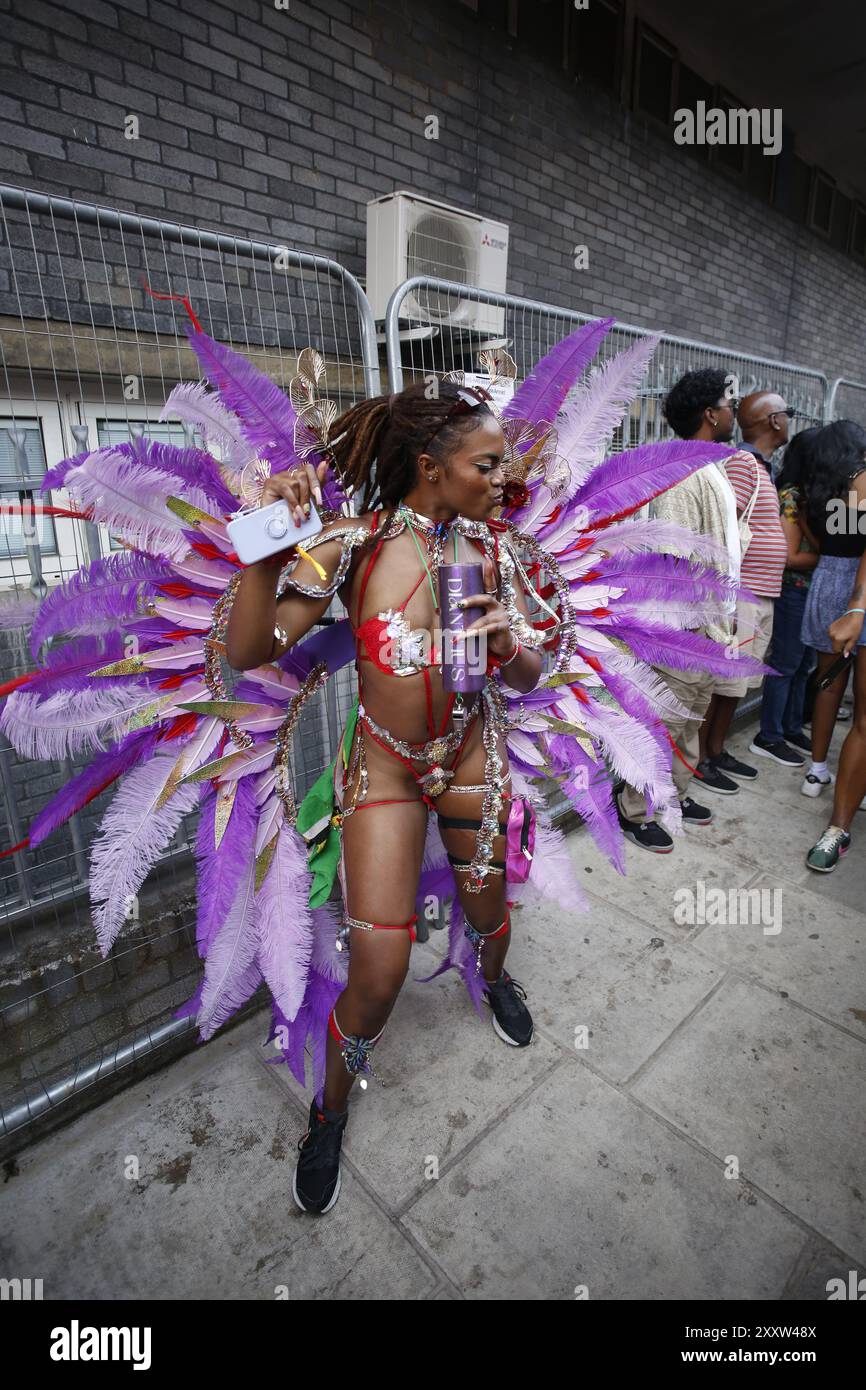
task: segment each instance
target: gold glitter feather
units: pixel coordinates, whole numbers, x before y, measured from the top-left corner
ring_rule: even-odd
[[[235,781],[218,792],[215,810],[214,827],[214,848],[218,849],[230,818],[239,782]]]

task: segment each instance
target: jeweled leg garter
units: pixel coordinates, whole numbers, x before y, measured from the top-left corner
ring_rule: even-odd
[[[363,1072],[372,1076],[384,1086],[386,1082],[373,1070],[368,1055],[381,1037],[386,1025],[372,1038],[365,1038],[358,1035],[347,1035],[342,1032],[336,1019],[335,1008],[332,1008],[328,1022],[329,1030],[337,1042],[341,1050],[347,1071],[352,1075]]]
[[[504,935],[510,927],[510,914],[507,910],[505,919],[500,926],[489,932],[481,933],[466,920],[464,932],[468,939],[476,948],[476,965],[475,974],[479,973],[481,969],[481,952],[485,941]]]
[[[383,924],[356,919],[344,913],[343,925],[338,931],[336,941],[336,950],[341,951],[348,951],[350,947],[350,940],[351,928],[355,927],[369,931],[380,929],[392,930],[407,929],[410,934],[410,939],[413,943],[417,938],[414,924],[417,920],[417,914],[413,914],[406,922],[398,924]]]

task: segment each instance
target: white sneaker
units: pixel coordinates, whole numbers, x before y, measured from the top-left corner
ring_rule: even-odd
[[[805,776],[801,789],[801,793],[806,796],[814,798],[820,796],[824,788],[835,783],[835,774],[829,771],[827,780],[820,779],[817,775],[810,772]],[[866,807],[863,807],[861,802],[861,808],[866,810]]]

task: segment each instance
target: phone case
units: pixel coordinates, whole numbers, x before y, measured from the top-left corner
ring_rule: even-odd
[[[310,517],[300,527],[294,522],[288,502],[282,498],[267,506],[243,513],[228,523],[226,528],[239,559],[245,564],[250,564],[284,550],[317,534],[322,528],[322,523],[314,503],[310,503]]]

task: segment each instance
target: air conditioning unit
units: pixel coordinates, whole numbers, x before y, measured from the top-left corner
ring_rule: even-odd
[[[472,288],[504,293],[506,288],[509,226],[401,189],[367,203],[367,292],[376,321],[383,321],[391,293],[401,282],[418,275],[454,281]],[[462,329],[484,335],[501,335],[504,328],[504,309],[461,295],[421,287],[405,297],[400,310],[401,319]]]

